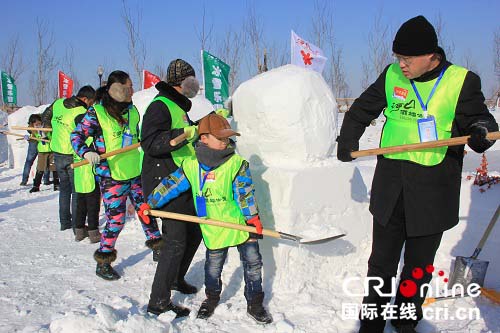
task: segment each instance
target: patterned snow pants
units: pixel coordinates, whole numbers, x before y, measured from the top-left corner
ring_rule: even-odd
[[[99,252],[112,252],[118,237],[125,224],[126,210],[126,205],[127,197],[129,197],[134,206],[135,210],[138,211],[140,206],[144,201],[141,179],[140,176],[130,180],[122,181],[101,177],[99,182],[106,216],[106,224],[101,237]],[[158,227],[156,220],[152,218],[150,224],[145,224],[141,219],[141,224],[147,240],[161,238],[161,234]]]

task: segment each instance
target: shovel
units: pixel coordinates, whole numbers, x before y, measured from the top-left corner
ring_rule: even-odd
[[[173,219],[188,222],[203,224],[244,231],[254,233],[258,233],[255,227],[231,223],[209,219],[202,218],[194,216],[156,210],[147,210],[143,213],[147,215]],[[262,235],[296,242],[300,244],[312,245],[325,243],[345,236],[345,234],[341,234],[325,238],[313,240],[307,240],[302,237],[277,231],[268,229],[262,229]]]
[[[448,286],[453,286],[456,284],[461,284],[465,290],[469,284],[474,283],[483,286],[486,273],[489,262],[477,259],[480,253],[500,214],[500,205],[499,205],[474,252],[471,257],[465,257],[457,256],[455,262],[454,269],[450,277]]]

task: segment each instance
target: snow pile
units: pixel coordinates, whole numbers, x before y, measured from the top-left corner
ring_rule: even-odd
[[[250,163],[261,217],[266,228],[316,239],[332,236],[349,230],[349,235],[343,239],[322,245],[310,245],[299,248],[268,239],[263,244],[266,284],[269,277],[273,280],[272,291],[278,294],[301,291],[308,285],[335,288],[331,275],[339,274],[344,266],[359,259],[358,249],[352,244],[365,244],[370,234],[371,217],[367,209],[367,185],[372,181],[362,177],[359,167],[354,164],[342,164],[332,157],[337,131],[336,119],[337,107],[334,97],[322,77],[317,73],[291,65],[287,65],[257,76],[242,84],[233,95],[234,122],[242,137],[238,137],[238,150]],[[315,274],[308,279],[298,280],[294,277],[298,274],[306,276],[314,270]]]

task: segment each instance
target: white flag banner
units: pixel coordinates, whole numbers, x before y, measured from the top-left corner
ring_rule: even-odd
[[[319,48],[312,44],[304,40],[300,37],[292,30],[291,33],[291,64],[310,69],[322,73],[324,67],[327,59],[324,55],[323,51]]]

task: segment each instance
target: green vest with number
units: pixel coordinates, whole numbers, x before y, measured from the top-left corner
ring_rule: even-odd
[[[40,141],[38,141],[37,147],[37,151],[40,153],[47,153],[52,151],[50,147],[50,142]],[[34,132],[34,136],[37,138],[41,139],[42,137],[42,135],[38,132]],[[50,139],[50,132],[48,132],[47,139]]]
[[[184,128],[190,125],[189,123],[186,112],[175,103],[167,98],[162,96],[154,98],[152,102],[156,101],[160,101],[164,103],[168,108],[171,116],[171,128]],[[189,143],[180,148],[171,152],[171,154],[175,164],[180,167],[184,159],[195,155],[193,145]]]
[[[68,109],[63,105],[64,97],[55,101],[53,105],[53,113],[51,122],[52,126],[52,138],[50,143],[50,147],[54,152],[62,154],[73,154],[73,149],[71,145],[70,136],[75,127],[75,116],[86,113],[86,108],[82,106]]]
[[[115,155],[107,158],[112,178],[116,180],[128,180],[139,176],[141,172],[140,159],[140,153],[138,148],[130,151]],[[125,127],[119,124],[117,120],[110,116],[103,106],[96,104],[94,107],[98,120],[103,132],[103,136],[107,153],[122,148],[122,140]],[[135,106],[132,106],[127,114],[123,117],[128,120],[128,126],[130,133],[133,137],[132,144],[138,143],[138,134],[137,127],[140,116]]]
[[[95,187],[95,178],[92,165],[87,164],[74,169],[74,179],[75,191],[78,193],[89,193],[94,191]],[[74,164],[84,160],[81,158],[74,152],[73,157]],[[93,139],[94,138],[90,137],[84,142],[89,146],[92,144]]]
[[[387,106],[384,112],[386,119],[381,138],[380,147],[389,147],[420,142],[417,120],[423,118],[423,110],[410,82],[403,74],[398,64],[392,64],[386,74],[385,87]],[[438,139],[449,139],[451,135],[451,130],[458,98],[468,70],[452,64],[447,68],[432,97],[427,106],[429,116],[433,116],[435,120]],[[411,161],[424,166],[433,166],[441,163],[446,154],[448,146],[397,153],[383,154],[385,158]],[[426,102],[437,79],[426,82],[414,82],[423,101]]]
[[[205,198],[207,215],[208,218],[241,225],[246,225],[245,218],[242,214],[238,205],[233,196],[233,189],[232,184],[244,160],[241,156],[234,154],[230,159],[209,173],[202,190],[203,197]],[[206,247],[212,250],[224,248],[241,244],[248,240],[249,236],[248,232],[220,227],[202,224],[200,226]],[[200,188],[199,163],[194,156],[184,160],[182,166],[183,170],[191,185],[193,199],[197,196]],[[206,171],[202,170],[201,178],[205,177]]]

